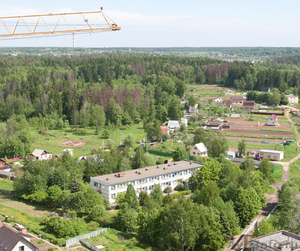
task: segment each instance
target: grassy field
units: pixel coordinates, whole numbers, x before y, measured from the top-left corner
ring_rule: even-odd
[[[10,183],[10,189],[11,191],[15,190],[13,188],[13,183],[12,179],[10,182],[9,179],[5,178],[0,178],[0,189],[9,191],[9,181]]]
[[[128,251],[132,250],[135,251],[141,251],[145,250],[150,251],[150,250],[154,251],[159,250],[159,249],[151,247],[141,242],[137,239],[135,234],[131,233],[126,233],[112,229],[109,229],[107,233],[104,233],[99,236],[88,239],[86,239],[87,242],[96,247],[101,245],[105,247],[100,250],[109,251],[119,251],[117,250]]]
[[[70,148],[74,150],[74,156],[77,157],[89,154],[92,148],[101,148],[104,142],[104,147],[107,146],[108,139],[102,139],[101,137],[103,130],[97,135],[95,133],[95,128],[87,128],[86,132],[84,132],[84,129],[80,128],[76,132],[74,128],[70,127],[62,130],[48,130],[47,132],[52,135],[46,135],[40,134],[35,130],[31,127],[31,133],[35,140],[32,146],[32,150],[37,149],[44,149],[50,152],[55,155],[62,154],[62,150],[66,148]],[[146,134],[142,128],[142,123],[138,124],[135,124],[130,127],[123,130],[119,129],[112,130],[110,133],[110,137],[116,146],[120,146],[120,139],[123,133],[124,138],[129,134],[133,134],[135,137],[137,143],[146,137]],[[74,143],[79,145],[75,146],[73,145]]]
[[[292,159],[297,156],[300,152],[300,148],[298,152],[297,149],[298,148],[294,145],[285,146],[278,144],[276,144],[276,150],[280,151],[284,151],[284,159],[281,161],[288,161]],[[275,150],[275,144],[252,144],[246,143],[246,148],[250,148],[265,149]],[[228,145],[232,147],[236,147],[238,146],[238,142],[236,141],[228,141]]]
[[[195,89],[195,92],[190,92],[190,94],[197,94],[201,97],[212,97],[225,96],[225,92],[220,88],[219,90],[221,91],[215,90],[208,90],[202,89],[196,86],[194,87],[189,87],[189,89]],[[230,99],[229,97],[228,99]]]

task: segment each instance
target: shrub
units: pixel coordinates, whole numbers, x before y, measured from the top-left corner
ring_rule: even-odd
[[[102,138],[107,139],[108,139],[110,135],[110,131],[107,129],[105,129],[102,134]]]
[[[171,193],[172,192],[172,188],[171,187],[167,187],[164,189],[164,193]]]
[[[175,188],[176,191],[183,191],[184,189],[184,187],[182,183],[179,183]]]
[[[182,191],[177,193],[171,194],[170,193],[171,198],[173,198],[174,199],[179,197],[182,196],[186,195],[191,194],[191,190],[185,190],[187,191]]]

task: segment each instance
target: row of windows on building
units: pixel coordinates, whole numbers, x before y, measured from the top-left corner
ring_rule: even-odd
[[[146,186],[145,186],[141,188],[137,188],[136,191],[138,193],[140,193],[142,191],[151,191],[153,189],[153,185],[149,186],[150,187]],[[171,181],[163,183],[160,184],[161,188],[168,187],[166,186],[171,186],[171,182],[174,185],[178,184],[178,181],[176,180],[172,181],[172,182]],[[120,193],[113,193],[115,194],[111,194],[111,199],[113,199]]]

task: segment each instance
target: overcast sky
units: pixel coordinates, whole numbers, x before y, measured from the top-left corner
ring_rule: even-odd
[[[72,0],[10,0],[0,5],[0,16],[54,13],[99,10],[102,5],[104,12],[123,29],[119,32],[105,32],[93,34],[76,35],[76,47],[124,47],[199,47],[232,46],[268,46],[291,47],[300,47],[300,19],[299,15],[300,1],[290,0],[253,0],[249,1],[235,0],[187,0],[183,1],[173,0],[154,0],[150,1],[136,0],[105,0],[101,1],[91,0],[86,1]],[[72,47],[72,35],[65,36],[15,40],[0,40],[0,47],[7,46],[51,46]],[[2,24],[0,22],[0,31],[4,32]]]

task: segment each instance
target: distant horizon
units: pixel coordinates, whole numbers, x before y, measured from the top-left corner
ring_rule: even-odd
[[[119,48],[126,48],[130,49],[137,48],[149,48],[147,49],[157,48],[200,48],[198,49],[203,48],[300,48],[300,46],[294,47],[296,46],[205,46],[201,47],[185,46],[169,46],[171,47],[163,46],[164,47],[155,46],[151,47],[153,46],[148,47],[138,46],[133,47],[127,46],[122,47],[122,46],[102,47],[77,47],[57,46],[31,46],[33,47],[27,46],[0,46],[0,48],[59,48],[78,49],[100,49]],[[1,38],[0,41],[1,43]]]

